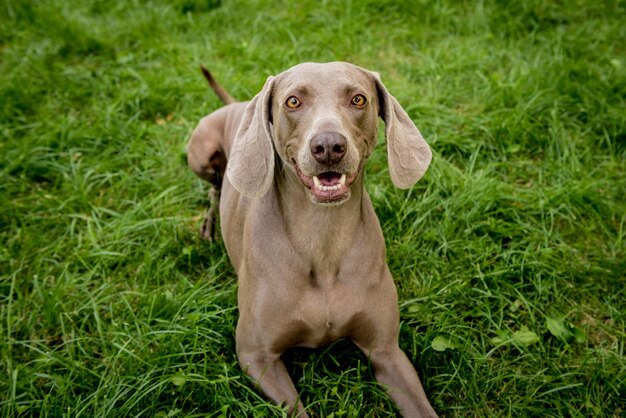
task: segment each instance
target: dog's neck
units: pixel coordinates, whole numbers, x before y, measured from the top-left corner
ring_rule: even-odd
[[[281,167],[277,171],[275,179],[275,192],[280,206],[286,232],[294,248],[301,256],[309,258],[315,269],[335,271],[344,254],[350,247],[355,236],[358,236],[357,229],[361,227],[363,214],[362,207],[364,194],[363,183],[363,172],[359,173],[358,177],[350,187],[351,193],[350,198],[340,204],[334,205],[321,205],[312,202],[309,195],[310,191],[305,188],[296,176],[285,168]]]

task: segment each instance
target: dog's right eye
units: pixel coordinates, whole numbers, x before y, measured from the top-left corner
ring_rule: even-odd
[[[292,109],[293,109],[297,108],[301,106],[301,103],[299,99],[294,96],[290,96],[286,101],[286,106]]]

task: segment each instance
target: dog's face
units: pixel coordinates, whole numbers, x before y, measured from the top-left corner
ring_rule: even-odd
[[[309,191],[310,199],[317,204],[339,204],[350,198],[350,187],[357,178],[365,160],[372,152],[377,141],[378,113],[379,107],[375,81],[371,73],[347,63],[315,64],[308,63],[297,66],[275,77],[271,105],[271,117],[275,149],[286,168],[292,172]]]
[[[273,182],[275,153],[281,159],[281,167],[289,171],[306,188],[313,203],[323,205],[338,205],[350,198],[350,189],[359,177],[365,161],[374,149],[377,139],[378,116],[383,117],[387,141],[389,170],[393,183],[400,188],[408,188],[421,178],[430,163],[431,155],[430,149],[409,117],[396,100],[387,91],[377,74],[348,63],[335,62],[326,64],[310,63],[301,64],[267,80],[262,90],[247,106],[235,139],[227,167],[227,176],[237,191],[249,197],[256,198],[265,194]]]

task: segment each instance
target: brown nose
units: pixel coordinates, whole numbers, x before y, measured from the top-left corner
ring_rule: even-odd
[[[314,135],[310,143],[310,151],[316,161],[322,164],[329,165],[335,164],[341,161],[346,153],[347,143],[345,136],[335,132],[325,132]]]

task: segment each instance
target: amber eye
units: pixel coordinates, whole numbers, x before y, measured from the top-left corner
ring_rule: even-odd
[[[359,94],[356,94],[351,100],[351,104],[355,105],[355,106],[359,107],[363,106],[366,102],[367,101],[365,97],[363,95]]]
[[[286,106],[292,109],[293,109],[297,108],[301,106],[301,103],[299,99],[294,96],[290,96],[286,101]]]

